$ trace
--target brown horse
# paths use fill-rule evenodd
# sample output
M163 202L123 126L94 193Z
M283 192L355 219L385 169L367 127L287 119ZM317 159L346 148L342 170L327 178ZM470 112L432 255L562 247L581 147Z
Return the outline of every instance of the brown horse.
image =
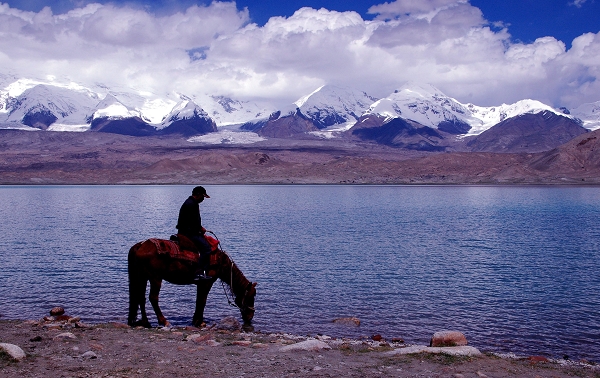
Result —
M196 284L192 281L199 263L171 258L168 254L159 254L155 244L149 240L137 243L130 248L128 256L129 291L129 305L128 326L138 326L151 327L145 311L145 299L147 283L150 282L149 300L156 314L159 325L168 327L169 323L160 310L158 303L159 294L163 280L178 285L185 285ZM256 284L249 281L225 252L218 250L211 253L211 263L208 273L213 279L197 283L197 290L196 307L192 322L193 326L200 326L203 322L203 316L208 294L213 284L218 278L229 285L234 296L235 305L240 309L242 318L245 324L250 324L254 314L254 301L256 293ZM137 320L138 307L141 312L141 319Z

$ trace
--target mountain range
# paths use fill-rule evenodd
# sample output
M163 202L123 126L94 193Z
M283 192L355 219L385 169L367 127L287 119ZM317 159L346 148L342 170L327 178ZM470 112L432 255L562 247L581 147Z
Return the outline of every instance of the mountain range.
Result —
M551 150L582 134L600 128L600 102L585 104L573 109L556 109L538 101L525 99L512 104L488 107L460 103L429 84L408 83L384 98L376 98L359 90L326 85L303 97L283 109L278 109L272 105L235 100L224 96L189 96L179 93L171 93L160 96L124 88L110 88L100 85L90 88L72 83L63 84L25 79L11 79L3 75L0 92L0 128L29 130L97 132L136 136L179 135L193 141L203 140L199 136L225 132L232 133L254 133L259 139L292 140L318 139L323 140L337 139L382 145L400 149L420 151L508 152L539 152Z

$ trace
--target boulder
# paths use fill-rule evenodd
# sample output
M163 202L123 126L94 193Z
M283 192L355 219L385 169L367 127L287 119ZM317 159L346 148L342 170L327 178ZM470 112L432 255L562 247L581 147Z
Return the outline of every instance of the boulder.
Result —
M53 316L60 316L64 314L65 312L64 308L62 307L55 307L50 310L50 315Z
M243 328L239 322L236 318L232 316L229 316L222 319L216 327L218 330L235 331L239 331Z
M26 356L25 352L19 347L17 345L5 343L0 343L0 351L2 351L6 353L11 358L16 361L20 361L24 359Z
M282 347L281 350L282 352L302 350L309 351L317 351L325 349L331 349L331 347L326 343L322 341L314 339L311 339Z
M333 323L341 325L351 326L355 326L356 327L360 326L360 319L359 319L355 317L346 317L342 318L337 318L333 320Z
M467 340L464 334L458 331L441 331L435 333L431 339L430 343L430 347L444 347L463 346L467 346Z

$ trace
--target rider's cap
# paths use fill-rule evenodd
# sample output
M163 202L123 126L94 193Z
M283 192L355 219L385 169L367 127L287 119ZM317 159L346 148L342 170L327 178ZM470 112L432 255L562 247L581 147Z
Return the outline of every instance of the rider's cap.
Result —
M196 186L192 191L192 195L197 196L202 196L206 198L210 198L209 194L208 196L205 189L205 188L201 186Z

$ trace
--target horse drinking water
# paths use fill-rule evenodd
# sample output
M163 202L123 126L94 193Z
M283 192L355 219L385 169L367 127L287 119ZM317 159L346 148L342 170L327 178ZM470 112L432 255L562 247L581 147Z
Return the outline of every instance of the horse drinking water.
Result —
M163 280L178 285L197 284L197 294L195 311L192 322L193 326L200 326L204 321L203 316L208 294L217 278L229 285L234 296L235 305L240 309L241 316L245 324L250 324L254 314L254 303L257 283L250 282L226 253L217 249L210 254L210 265L208 273L213 279L194 283L193 279L198 267L197 255L186 259L184 251L179 251L177 244L177 253L182 253L178 257L168 253L161 246L173 246L174 242L158 239L149 239L131 246L128 257L129 291L129 303L128 326L138 326L151 327L145 309L145 299L147 283L150 282L149 300L155 312L159 325L168 327L169 323L161 311L158 304L159 294ZM141 319L137 320L138 308L141 313Z

